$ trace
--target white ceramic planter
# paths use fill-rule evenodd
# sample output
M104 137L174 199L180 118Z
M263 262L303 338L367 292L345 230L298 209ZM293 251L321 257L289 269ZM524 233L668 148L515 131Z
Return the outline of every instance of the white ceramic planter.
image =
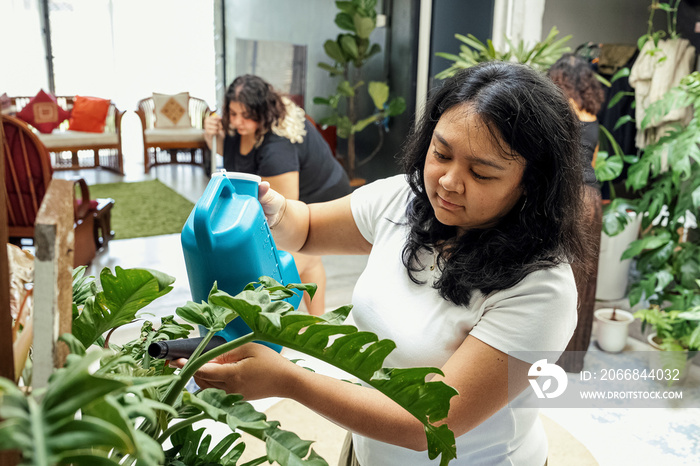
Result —
M618 309L614 311L616 320L611 320L613 309L609 308L603 308L595 311L594 314L597 324L597 339L598 345L603 351L614 353L622 351L627 343L628 329L634 318L632 314L626 311Z
M600 250L596 289L596 300L615 300L624 298L626 294L631 259L620 260L623 252L629 247L630 243L637 239L641 224L642 216L630 213L633 218L621 233L615 236L611 237L601 232Z

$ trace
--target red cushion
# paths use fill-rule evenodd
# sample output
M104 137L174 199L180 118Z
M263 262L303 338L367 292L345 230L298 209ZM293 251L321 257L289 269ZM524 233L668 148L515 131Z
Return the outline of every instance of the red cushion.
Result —
M98 204L99 204L97 200L91 200L88 203L89 207L89 211L90 209L92 211L97 210ZM81 205L83 201L80 198L76 198L76 203L79 205Z
M110 100L95 97L75 96L69 126L69 130L100 133L104 131L105 122L111 102Z
M71 114L59 106L55 98L41 89L16 116L33 126L42 133L50 133L71 115Z

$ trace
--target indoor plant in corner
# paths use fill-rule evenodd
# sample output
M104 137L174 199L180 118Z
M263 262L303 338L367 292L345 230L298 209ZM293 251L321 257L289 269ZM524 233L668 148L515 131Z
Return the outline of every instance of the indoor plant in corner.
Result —
M381 364L395 346L390 340L378 340L375 335L342 323L350 309L348 305L319 317L295 311L285 300L297 289L314 293L315 285L283 285L265 276L233 297L213 286L207 302L187 304L177 309L178 316L191 324L178 322L171 316L163 318L159 327L144 321L139 337L121 346L108 341L115 329L136 319L138 310L172 290L173 277L146 269L116 269L114 274L106 267L100 274L101 289L78 268L73 281L73 332L61 337L71 350L66 366L55 371L44 390L20 390L12 381L0 378L0 450L19 449L23 464L41 466L60 464L83 465L237 465L245 447L239 432L246 432L266 443L266 454L241 466L251 466L268 462L283 465L327 465L306 440L286 431L237 395L210 388L189 393L184 387L196 370L215 356L252 340L267 341L298 350L338 367L386 394L424 423L430 459L441 455L440 464L446 465L455 455L454 436L447 426L434 424L447 416L450 398L457 392L442 382L424 382L427 375L441 372L435 368L385 369ZM205 326L209 331L180 372L162 360L151 358L147 350L150 343L187 337L194 327L190 324ZM216 332L223 329L228 322L239 315L253 331L249 334L203 353L203 349ZM228 426L232 432L214 446L210 435L192 425L201 420L213 420Z
M641 238L632 243L622 257L636 259L636 268L641 277L631 287L629 295L630 307L642 302L649 304L634 315L642 321L645 330L650 324L656 331L656 341L662 350L678 352L672 359L674 369L684 367L686 360L692 358L700 346L700 238L697 227L700 210L700 87L700 72L693 72L682 79L680 84L667 92L663 97L648 108L642 123L642 129L675 109L693 106L692 118L686 125L674 125L656 143L646 146L639 161L628 170L627 187L643 192L637 207L643 217Z
M404 98L398 97L389 100L390 88L385 82L371 81L366 86L374 107L371 114L361 118L358 98L360 89L365 85L361 78L362 68L369 59L381 51L380 44L370 42L370 36L376 27L376 0L335 1L340 11L335 18L335 24L346 32L339 34L335 40L327 40L324 44L324 50L334 64L321 63L317 65L333 77L340 76L342 79L337 87L336 93L327 97L317 97L313 99L314 104L329 106L332 114L319 120L319 124L326 126L335 126L338 138L347 139L347 152L344 158L344 165L353 186L363 182L355 178L355 169L369 162L381 148L389 117L399 115L405 111L406 105ZM375 124L378 130L378 141L373 151L361 160L357 158L355 134L361 132L371 124Z

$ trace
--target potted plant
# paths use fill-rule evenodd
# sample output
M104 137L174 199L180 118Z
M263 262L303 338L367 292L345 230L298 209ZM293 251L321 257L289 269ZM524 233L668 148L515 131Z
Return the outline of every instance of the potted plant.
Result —
M365 83L361 77L362 68L371 57L381 52L380 44L370 42L370 36L376 27L376 0L351 0L335 2L340 11L335 18L336 25L346 32L339 34L335 40L327 40L324 44L324 50L334 64L320 62L318 66L329 73L331 77L342 77L334 94L327 97L315 97L313 103L330 107L331 114L319 120L319 124L326 126L335 126L338 138L347 139L347 152L342 158L352 184L363 184L354 177L356 168L369 162L379 151L383 143L384 132L388 130L388 118L405 112L406 106L405 100L400 96L389 100L390 90L386 83L378 81L370 81L366 87L374 107L370 115L360 116L358 96ZM355 135L374 123L378 130L378 141L373 151L365 158L357 160Z
M600 125L600 147L610 149L599 151L595 166L597 180L607 185L610 196L609 200L604 201L603 212L603 223L596 297L605 300L623 299L627 291L631 261L631 257L621 258L622 253L627 250L632 241L638 238L642 217L647 213L639 210L638 199L616 197L614 182L623 172L625 165L629 168L635 165L641 158L637 155L624 155L620 147L608 129ZM644 54L657 58L659 63L666 60L658 42L667 35L671 39L679 38L677 31L677 16L680 0L664 3L652 0L650 7L647 33L638 38L637 45L639 50L644 49ZM654 16L659 9L666 14L668 31L660 30L654 31ZM612 78L609 82L599 76L601 82L608 86L621 78L630 76L631 70L624 66ZM635 97L633 92L620 91L612 97L608 103L608 108L614 107L626 96ZM629 115L624 115L616 121L613 131L626 124L634 123L634 119ZM638 190L642 188L639 183L627 184ZM631 172L642 173L645 169L638 167ZM645 49L645 44L653 44Z
M613 183L622 173L625 163L632 165L638 162L639 157L635 155L625 155L609 130L600 124L601 146L596 158L594 170L598 181L606 185L611 199L603 200L601 237L596 292L596 298L603 300L615 300L624 298L627 291L631 259L621 259L622 255L632 242L638 238L642 217L637 214L637 199L618 197ZM611 83L630 73L629 69L624 68L613 76ZM616 124L615 129L628 121L623 115ZM612 107L616 102L617 94L610 102L608 107Z
M297 289L314 293L315 285L282 285L267 277L249 285L238 295L232 296L213 287L207 303L189 303L177 309L177 315L187 323L177 322L173 316L163 318L158 328L150 322L143 323L139 337L123 345L114 344L109 338L116 328L135 320L140 309L172 289L173 278L154 270L116 268L114 274L106 267L100 274L101 290L91 278L83 277L84 269L75 269L73 285L74 312L72 333L61 337L71 350L66 366L55 371L45 389L33 391L29 387L19 388L10 380L0 378L0 450L20 450L23 464L46 466L57 464L86 465L236 465L245 447L239 432L246 432L266 443L266 455L245 464L249 466L270 461L283 465L300 464L327 465L314 451L310 442L280 428L279 422L269 420L238 395L211 388L191 393L184 387L198 368L215 356L247 342L261 340L284 345L335 365L380 390L424 422L432 459L442 454L441 465L455 457L454 436L446 425L436 426L435 422L446 417L450 399L457 391L441 382L425 382L426 375L440 371L432 368L387 369L380 366L395 344L342 323L351 306L345 306L319 317L297 312L285 300ZM182 370L170 368L165 360L152 358L147 350L150 343L187 337L195 325L201 325L209 330ZM252 333L202 353L214 334L238 315L252 328ZM229 426L231 433L215 445L211 445L211 436L192 425L201 420L212 420ZM363 357L349 358L339 348L361 348L369 343Z
M700 73L693 72L682 79L680 84L670 90L659 100L649 107L641 125L643 129L675 109L693 106L692 118L686 125L673 125L657 142L646 147L641 159L628 170L627 187L643 191L637 207L642 219L642 232L639 239L633 242L621 257L635 259L639 278L631 287L629 295L630 306L643 302L649 305L634 315L642 320L644 330L650 324L656 332L656 341L662 350L683 351L697 351L700 346L700 279L700 236L697 230L698 215L700 211L700 125Z
M459 70L471 67L478 63L495 60L506 61L514 61L528 65L538 70L545 71L565 53L570 51L570 48L564 45L572 36L570 35L557 39L559 32L556 27L552 27L548 35L544 40L529 47L522 40L514 44L506 37L507 50L502 52L495 50L491 39L485 44L471 34L464 35L455 34L456 38L465 44L460 47L459 55L441 52L436 55L454 62L451 66L436 75L436 79L443 79L453 76Z
M629 326L634 319L633 315L626 311L615 308L602 308L593 312L597 322L597 341L600 348L605 351L615 353L622 351L627 343L628 332Z

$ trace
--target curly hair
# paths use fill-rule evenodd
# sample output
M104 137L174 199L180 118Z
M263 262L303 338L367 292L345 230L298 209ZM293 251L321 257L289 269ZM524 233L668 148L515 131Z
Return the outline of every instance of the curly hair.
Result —
M258 128L255 135L257 141L269 131L274 125L284 120L286 112L281 95L268 83L258 76L246 74L238 77L233 81L226 91L222 117L224 128L229 128L230 119L229 108L231 102L238 102L245 106L247 113L246 117L258 123Z
M584 243L577 226L582 210L583 185L579 155L579 125L572 108L562 92L544 75L524 65L501 62L487 62L461 71L433 93L427 104L425 113L408 139L402 160L408 182L415 196L407 208L407 221L411 231L403 250L403 262L411 279L416 283L422 283L415 274L425 268L418 258L421 250L431 253L437 251L441 275L433 284L442 297L457 304L468 304L474 289L485 294L512 287L530 273L562 263L584 260ZM477 114L488 127L495 143L500 144L509 157L522 157L526 164L521 182L525 194L495 226L470 230L459 236L455 227L443 225L436 218L425 189L424 167L434 129L440 117L450 109L466 104Z
M603 87L586 61L579 57L570 53L566 53L556 62L552 65L548 71L548 75L553 82L562 89L567 97L575 101L580 109L592 114L596 115L605 99Z

